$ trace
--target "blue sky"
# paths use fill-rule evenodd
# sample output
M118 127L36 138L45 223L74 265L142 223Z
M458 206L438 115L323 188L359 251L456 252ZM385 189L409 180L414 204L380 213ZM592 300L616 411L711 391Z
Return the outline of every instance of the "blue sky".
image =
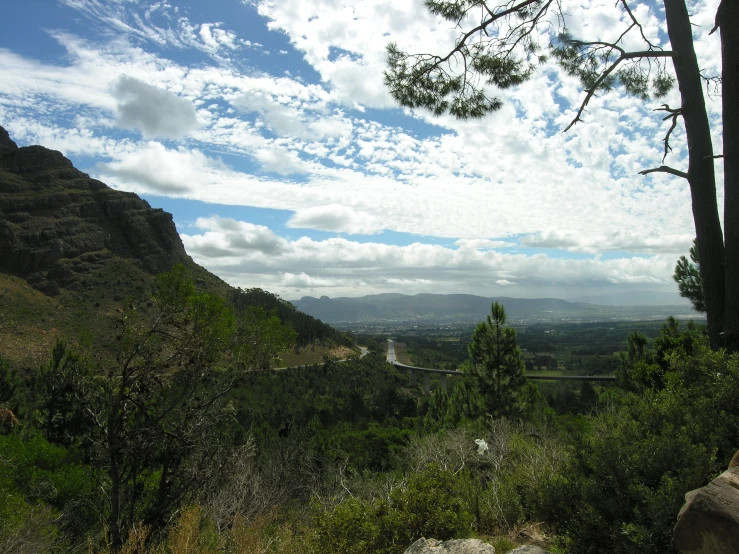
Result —
M263 288L293 299L306 295L353 296L383 292L431 292L561 298L635 292L678 301L671 275L676 258L688 251L694 234L687 183L667 175L638 176L639 170L660 165L665 124L652 110L662 102L643 102L615 91L593 99L583 122L563 134L584 95L578 83L546 63L527 84L498 94L505 107L483 120L462 122L398 108L383 85L384 46L392 40L411 52L445 52L456 38L455 28L426 14L421 1L261 0L178 1L122 0L9 0L0 23L0 122L19 145L40 144L62 151L79 168L115 188L138 193L152 205L172 212L187 251L194 259L235 286ZM627 23L611 0L565 0L574 36L607 40ZM709 73L719 67L718 37L709 35L717 0L690 2L699 61ZM662 14L654 2L631 2L649 38L666 46ZM677 129L668 163L682 169L686 164L684 134ZM720 144L720 101L708 99L715 144ZM639 48L639 37L628 35L626 47ZM665 100L675 106L680 101L675 91Z

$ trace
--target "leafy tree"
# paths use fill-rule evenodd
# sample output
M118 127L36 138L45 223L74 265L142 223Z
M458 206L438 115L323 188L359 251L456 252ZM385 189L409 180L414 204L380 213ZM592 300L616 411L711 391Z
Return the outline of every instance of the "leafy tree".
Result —
M621 366L617 373L621 386L626 389L639 390L662 389L666 384L666 373L671 371L670 358L678 355L692 356L705 338L698 327L691 321L681 330L679 321L673 317L669 317L667 321L662 327L660 334L654 341L653 348L649 348L647 337L635 330L627 339L628 351L620 353Z
M468 347L473 366L469 375L475 382L484 400L486 410L497 417L513 413L516 402L516 393L525 383L521 353L516 341L516 331L512 328L506 325L506 312L501 304L494 302L491 308L491 313L484 322L477 325Z
M723 339L729 350L739 350L739 171L736 158L739 147L739 71L735 62L739 52L736 30L739 19L739 9L734 0L723 0L717 14L716 27L721 29L724 124L725 194L725 235L721 230L716 195L713 146L702 88L703 80L694 50L691 24L685 0L664 0L665 26L673 50L665 50L647 38L642 24L628 0L617 0L627 22L625 28L613 29L612 41L573 37L568 27L567 0L513 0L494 6L483 0L425 0L426 9L451 22L461 30L453 48L445 54L407 54L393 44L388 45L387 66L385 81L393 97L404 107L429 109L436 115L447 113L461 119L482 117L502 106L501 100L491 95L493 86L503 89L523 83L547 57L538 37L551 37L550 51L568 73L579 78L586 94L567 130L580 120L593 95L618 87L643 99L662 97L674 84L666 63L671 60L682 101L679 107L661 106L671 124L664 138L665 158L671 149L670 139L679 119L684 123L689 154L688 169L684 171L663 165L639 173L663 172L688 180L691 193L709 333L712 347L717 348Z
M702 280L700 274L700 261L698 251L697 242L695 239L690 251L691 262L684 256L680 257L677 263L674 271L673 278L678 285L679 292L680 296L689 299L693 305L694 309L699 312L706 312Z
M268 317L258 309L248 310L240 320L220 297L197 293L192 282L185 277L185 268L177 265L172 271L159 276L151 313L142 314L132 306L120 312L117 337L118 349L114 363L104 363L84 380L84 407L89 423L85 436L93 446L94 464L104 469L107 498L107 530L114 549L119 548L129 529L140 520L156 529L162 528L174 507L190 500L217 475L228 454L227 449L233 421L228 393L244 383L248 373L268 367L280 351L287 347L294 335L283 327L276 317ZM51 366L65 368L69 361L57 351ZM64 372L54 369L53 374L64 385Z

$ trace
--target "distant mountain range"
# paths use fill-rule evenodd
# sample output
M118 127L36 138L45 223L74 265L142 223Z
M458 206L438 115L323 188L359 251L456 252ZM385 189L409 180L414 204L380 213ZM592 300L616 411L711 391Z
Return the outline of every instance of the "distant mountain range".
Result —
M684 305L660 306L608 306L550 298L529 299L504 297L487 298L480 296L461 294L419 294L415 295L393 294L380 294L353 298L305 297L292 302L299 310L329 323L410 322L444 323L449 322L479 322L490 312L491 303L496 301L504 305L511 323L538 322L616 320L665 318L670 315L702 317Z

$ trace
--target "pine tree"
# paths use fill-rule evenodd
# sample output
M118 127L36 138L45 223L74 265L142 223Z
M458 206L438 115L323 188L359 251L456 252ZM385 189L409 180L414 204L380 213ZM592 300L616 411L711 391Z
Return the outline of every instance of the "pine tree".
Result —
M506 324L506 315L503 305L496 302L491 306L491 313L486 320L478 325L473 333L468 349L473 363L472 370L469 375L475 382L483 398L487 412L497 417L514 414L517 404L517 392L526 382L523 372L524 366L517 343L515 330Z

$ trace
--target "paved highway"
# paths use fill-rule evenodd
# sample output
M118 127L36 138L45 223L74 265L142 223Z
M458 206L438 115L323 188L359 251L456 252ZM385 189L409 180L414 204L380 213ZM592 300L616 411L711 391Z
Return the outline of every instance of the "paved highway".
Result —
M388 339L387 344L387 362L392 364L397 367L402 369L417 370L430 373L439 373L451 375L462 375L462 372L455 370L444 370L412 366L400 363L397 359L395 352L394 343L393 339ZM584 376L562 375L554 375L538 374L536 375L525 375L527 379L536 380L550 380L561 381L576 380L599 381L616 381L616 376Z

